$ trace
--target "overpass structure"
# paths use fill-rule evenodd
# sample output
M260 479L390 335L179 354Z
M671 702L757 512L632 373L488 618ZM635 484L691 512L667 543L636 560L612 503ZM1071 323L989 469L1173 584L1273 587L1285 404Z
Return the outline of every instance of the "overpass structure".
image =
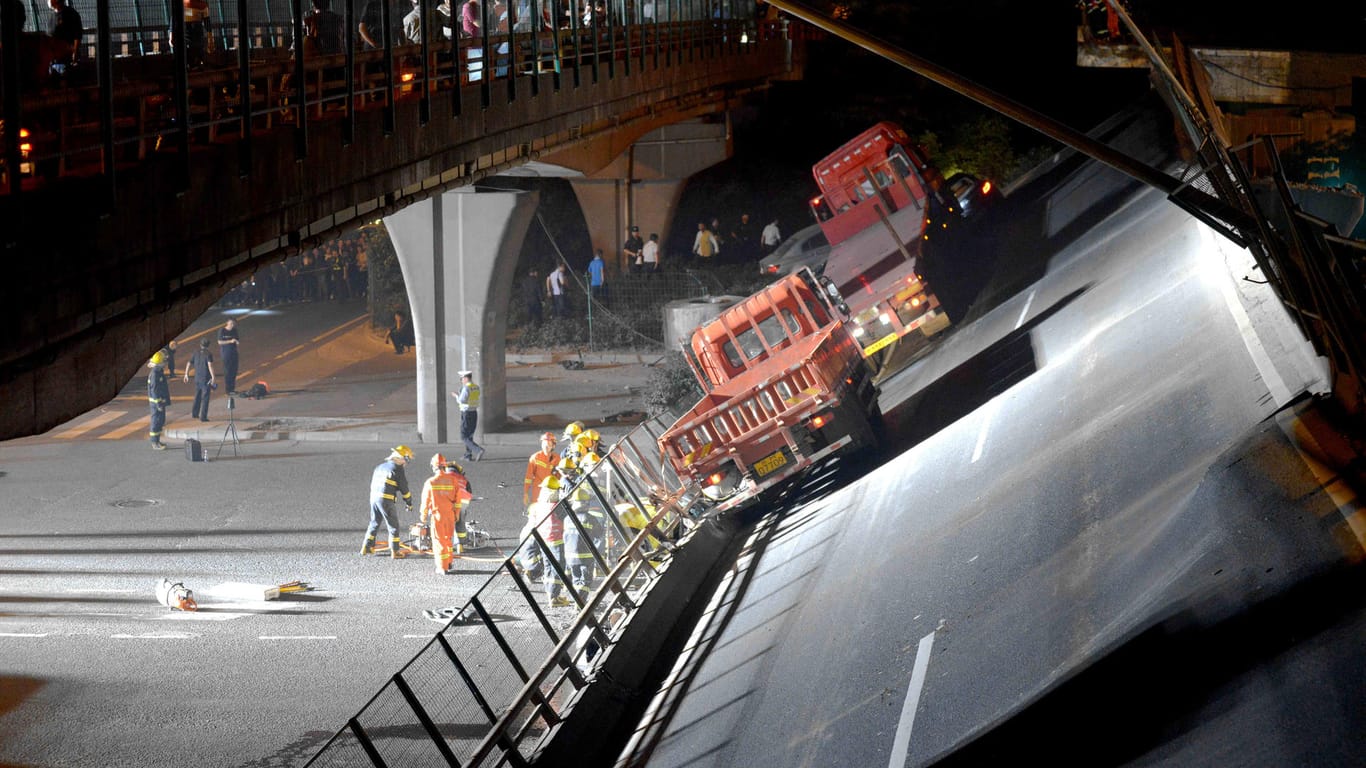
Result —
M255 4L239 3L233 25L218 25L219 50L199 66L186 51L133 45L102 2L86 22L87 65L63 80L51 80L39 65L45 40L6 17L1 22L4 174L0 197L7 265L0 321L8 330L0 344L0 439L41 432L113 397L155 351L259 266L379 217L398 216L407 230L397 243L417 323L420 393L442 392L460 368L473 369L486 388L484 428L496 428L506 415L500 392L505 311L516 255L536 200L522 193L470 194L472 184L533 162L574 179L596 246L613 253L625 220L643 200L667 213L689 175L729 155L727 109L777 79L800 78L804 56L803 27L753 18L713 18L697 3L665 2L658 20L632 5L581 22L555 2L518 4L501 21L488 9L481 35L448 40L428 26L417 44L399 37L400 21L391 7L380 48L361 50L357 34L358 0L334 3L345 20L345 51L325 54L308 44L294 57L287 43L307 36L297 1L289 24L271 27L251 15ZM446 440L457 415L436 405L420 413L419 431ZM174 16L169 34L184 33L184 20Z

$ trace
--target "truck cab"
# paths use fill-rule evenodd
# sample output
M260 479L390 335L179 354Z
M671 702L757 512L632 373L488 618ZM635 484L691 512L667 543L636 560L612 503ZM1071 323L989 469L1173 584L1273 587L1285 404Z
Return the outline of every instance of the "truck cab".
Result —
M826 286L808 269L799 270L746 298L694 332L686 356L706 396L659 438L662 450L680 474L699 484L705 495L726 507L735 505L796 474L835 451L866 446L876 441L872 420L879 417L872 371L845 325L846 318Z

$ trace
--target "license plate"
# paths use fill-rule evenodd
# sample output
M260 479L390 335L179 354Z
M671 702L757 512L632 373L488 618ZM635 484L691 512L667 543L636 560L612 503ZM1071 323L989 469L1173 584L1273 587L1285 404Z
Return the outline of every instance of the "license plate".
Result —
M761 478L772 473L781 467L787 464L788 460L784 452L780 450L760 460L754 466L754 470Z

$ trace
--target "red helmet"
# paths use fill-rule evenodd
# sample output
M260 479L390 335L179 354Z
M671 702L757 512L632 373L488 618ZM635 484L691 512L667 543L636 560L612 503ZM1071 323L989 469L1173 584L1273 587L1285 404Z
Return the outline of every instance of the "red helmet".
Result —
M446 458L441 453L435 453L432 458L430 464L434 472L439 470L448 463Z
M543 433L539 438L543 441L548 441L552 443L557 443L557 436L553 433L548 431Z

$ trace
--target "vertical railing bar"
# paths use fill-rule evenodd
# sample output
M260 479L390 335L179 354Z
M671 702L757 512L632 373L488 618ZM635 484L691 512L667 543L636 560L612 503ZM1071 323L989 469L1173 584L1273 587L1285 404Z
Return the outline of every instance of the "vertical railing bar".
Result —
M385 136L392 136L396 129L395 79L392 4L386 1L382 3L381 28L384 37L383 45L385 94L385 103L382 121L382 129Z
M103 168L107 210L113 211L116 201L115 123L113 101L113 56L111 32L111 17L108 3L97 3L97 36L96 51L101 121L101 134L104 158Z
M354 143L356 118L355 67L355 38L357 31L357 23L355 17L355 0L345 0L344 17L345 71L345 85L346 113L342 128L343 146L349 146Z
M431 60L431 22L433 18L430 7L431 0L419 0L418 5L421 38L420 42L421 58L420 79L421 95L419 101L419 126L425 126L430 122L431 114L431 105L430 96L433 86Z
M305 159L308 153L307 118L307 82L304 55L304 28L302 6L302 0L290 0L290 7L295 45L293 60L293 71L295 95L295 118L296 122L294 131L296 159Z
M481 104L484 109L491 107L491 85L490 81L493 75L492 69L488 65L490 59L489 6L488 0L484 0L480 4L481 21L480 28L480 74Z
M179 176L175 189L182 192L188 189L189 181L189 120L188 75L187 32L184 17L180 2L174 2L171 15L174 44L174 78L176 112L178 121L176 132L178 153L177 172Z
M539 604L531 594L530 589L509 557L504 563L506 569L512 577L527 601L528 605L548 636L555 645L559 644L561 638L550 623ZM571 660L566 663L566 671L570 672L572 680L577 687L582 687L587 684L578 673Z
M461 678L490 723L496 722L498 718L496 713L465 666L460 660L444 634L437 634L437 640Z
M470 605L475 608L486 628L504 654L508 662L524 684L530 682L530 676L517 658L513 650L479 599L476 595L470 599ZM531 698L537 705L542 717L550 724L554 725L560 721L559 715L541 693L537 691Z
M398 673L392 677L392 681L416 716L429 737L449 766L456 768L461 768L461 763L455 755L402 675Z
M349 727L373 765L377 768L386 768L387 765L373 744L356 717L352 717L348 723Z
M244 178L250 176L253 143L250 67L250 45L248 18L248 0L237 0L238 26L238 94L240 122L239 130L240 134L238 147L239 177Z
M516 101L516 91L517 69L516 64L517 54L516 9L518 4L517 0L509 0L507 4L507 27L504 44L507 49L506 73L507 79L507 94L508 104Z

